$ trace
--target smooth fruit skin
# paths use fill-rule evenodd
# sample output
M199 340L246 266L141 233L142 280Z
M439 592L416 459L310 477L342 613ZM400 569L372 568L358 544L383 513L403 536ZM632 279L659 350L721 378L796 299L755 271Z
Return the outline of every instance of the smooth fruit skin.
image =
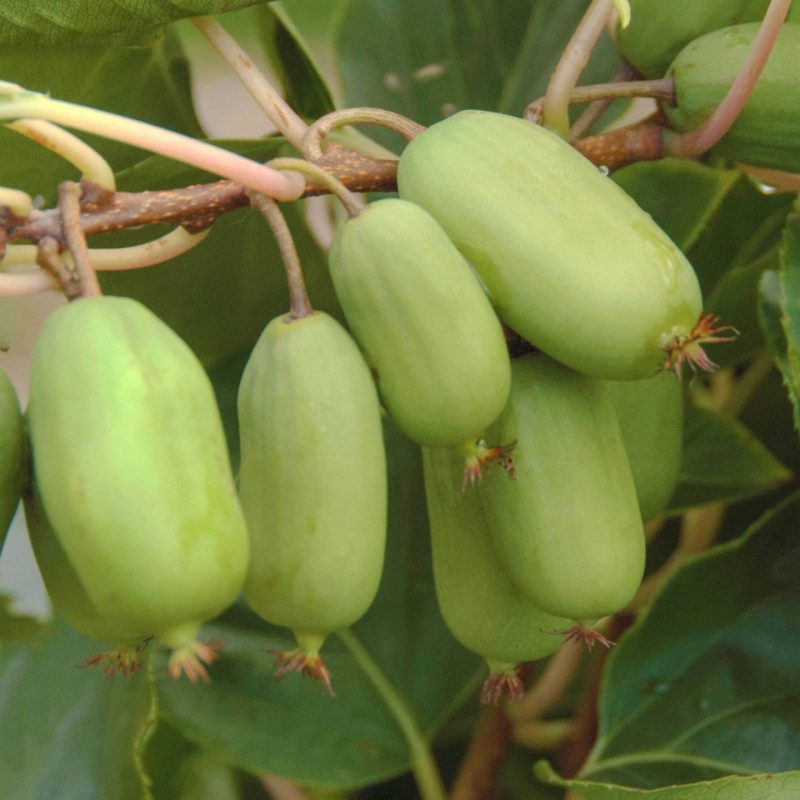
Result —
M379 400L370 372L353 340L336 320L318 311L305 319L276 318L268 325L253 350L240 384L238 404L241 443L240 494L251 536L251 562L244 590L249 605L268 622L292 628L299 640L320 640L332 631L352 624L367 610L377 590L383 565L386 530L387 482Z
M684 424L684 402L682 385L670 374L662 374L655 377L639 381L605 381L606 389L616 412L636 489L642 519L646 521L655 517L664 510L673 494L677 483L681 464Z
M19 503L25 479L24 462L25 434L23 421L17 396L13 385L5 372L0 368L0 552L2 549L7 531Z
M561 644L562 638L553 632L570 627L570 621L543 612L525 597L508 578L493 547L485 513L477 492L471 490L462 493L459 488L459 480L463 467L463 458L458 450L447 448L423 448L423 458L426 496L431 537L435 585L439 607L449 630L459 642L488 661L501 662L513 665L542 658L550 654Z
M414 441L429 446L455 445L476 437L498 416L507 399L510 382L510 366L502 327L475 275L439 225L424 209L398 198L371 203L361 215L345 223L336 234L328 260L336 292L352 332L374 369L384 405L401 430Z
M731 128L714 150L732 160L763 167L792 172L800 172L800 24L784 24L762 72L750 97ZM675 78L676 106L664 104L663 109L672 125L679 130L690 130L699 126L713 111L722 99L744 63L759 28L757 22L718 30L694 41L682 50L670 67L668 74Z
M617 185L555 134L521 119L489 112L462 111L429 128L406 146L398 166L399 195L428 209L482 278L500 318L524 338L559 361L586 374L620 380L649 377L663 367L667 355L662 348L676 335L689 335L702 309L700 288L691 265L661 229Z
M517 441L515 452L516 481L498 471L488 471L479 490L498 555L510 579L529 600L547 612L591 626L599 618L624 608L639 586L644 570L645 544L636 493L614 409L602 383L575 372L540 354L532 354L512 361L512 388L507 406L490 434L502 441Z
M248 541L244 517L235 492L222 425L211 385L202 367L187 345L153 313L132 299L116 297L83 298L57 310L46 321L34 350L27 415L36 477L44 510L63 553L90 603L122 632L112 639L126 638L131 631L143 631L176 648L192 640L200 624L223 611L240 591L247 567Z
M616 45L620 54L633 65L646 78L658 78L664 75L672 61L685 46L695 39L705 34L731 25L762 20L771 0L684 0L680 2L666 2L662 0L631 0L631 24L617 32ZM800 20L800 5L796 1L790 9L787 18L788 22Z
M43 509L40 493L34 484L26 490L23 500L23 505L29 538L41 576L53 607L72 627L91 638L117 643L134 643L152 634L147 626L133 621L122 623L105 615L102 608L96 605L88 594L80 578L65 552Z

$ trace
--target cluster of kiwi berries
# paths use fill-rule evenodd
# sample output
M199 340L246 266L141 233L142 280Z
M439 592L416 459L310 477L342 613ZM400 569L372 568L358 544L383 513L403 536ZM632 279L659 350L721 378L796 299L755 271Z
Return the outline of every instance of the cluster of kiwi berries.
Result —
M642 522L664 510L677 480L683 425L682 371L714 368L702 345L726 338L703 311L699 283L689 262L656 224L604 174L553 133L519 119L489 112L463 111L431 127L408 144L398 166L399 198L376 201L341 225L330 251L330 272L351 333L320 311L282 316L269 323L250 356L239 390L241 465L237 491L211 386L193 354L167 326L134 300L110 297L80 299L54 313L45 324L33 358L28 422L33 480L26 482L23 422L9 383L0 381L3 425L3 514L8 517L23 490L31 540L54 607L79 631L117 645L94 659L126 672L134 670L142 643L156 637L172 648L171 671L200 677L215 651L195 638L200 626L228 606L240 592L264 620L293 629L298 647L279 656L280 672L299 669L332 686L319 650L329 633L353 623L368 609L379 585L385 545L387 485L380 407L422 449L436 588L443 617L456 639L489 662L484 701L520 696L519 664L551 654L565 638L596 642L598 620L627 606L641 581L645 552ZM783 169L794 163L771 144L779 128L758 112L722 142L735 157ZM669 70L694 90L702 53L740 49L715 17ZM625 56L658 55L634 25L647 14L633 3L633 23L619 43ZM684 98L673 112L675 126L697 117ZM703 108L714 105L708 80L694 94ZM509 331L527 344L509 358ZM657 26L659 47L670 38Z

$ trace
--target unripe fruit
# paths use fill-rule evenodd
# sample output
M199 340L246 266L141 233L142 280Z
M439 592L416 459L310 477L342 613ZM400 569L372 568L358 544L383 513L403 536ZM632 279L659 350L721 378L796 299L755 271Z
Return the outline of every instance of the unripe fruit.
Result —
M730 129L714 149L729 159L758 166L791 172L800 172L800 24L784 24L781 29L764 68L747 102ZM721 101L742 67L759 29L759 24L753 23L717 30L694 41L682 50L668 70L675 80L676 106L663 105L663 109L672 125L681 131L695 129L710 115Z
M502 410L509 392L510 368L502 327L475 275L441 228L425 210L404 200L390 199L370 204L359 216L346 222L338 231L330 251L330 269L336 292L352 332L374 369L384 405L401 430L414 441L429 446L456 445L480 435Z
M328 634L356 622L372 603L381 575L385 544L387 504L386 470L379 402L372 377L354 341L334 319L320 312L302 318L282 317L272 320L255 346L242 377L238 400L241 444L240 493L251 536L251 561L244 591L250 606L267 621L293 629L299 649L284 656L285 669L300 668L330 686L327 671L317 652Z
M467 648L484 657L491 669L482 694L484 702L496 701L504 693L519 699L523 687L516 674L519 663L540 659L550 654L561 644L562 638L555 633L570 625L569 620L549 615L542 611L521 594L505 574L491 541L486 515L476 492L460 492L458 486L464 460L457 450L446 448L423 448L426 499L430 526L435 585L438 602L443 618L454 637Z
M504 440L517 440L515 453L516 481L492 470L485 476L480 492L498 554L510 579L527 598L546 612L575 620L582 626L592 626L599 618L624 608L635 592L643 575L645 550L643 531L633 482L614 409L602 383L574 372L541 354L534 354L512 361L512 388L507 407L490 432Z
M616 40L617 50L646 78L657 78L663 76L670 64L684 46L702 35L731 25L762 20L771 0L710 0L682 2L665 2L661 0L631 0L631 19L628 27L618 29ZM800 17L800 5L795 1L789 11L786 21L797 21Z
M134 632L155 636L176 650L170 667L173 674L184 668L191 677L204 674L193 639L202 623L223 611L239 593L247 567L248 543L244 517L235 492L223 430L213 390L203 368L186 344L156 316L133 299L114 297L83 298L57 310L46 321L36 345L31 368L30 403L27 412L36 479L44 511L62 551L91 604L127 639Z
M439 122L415 138L404 150L397 170L400 195L428 209L481 276L500 318L534 345L573 369L600 377L621 380L649 377L665 365L669 344L692 333L701 311L700 287L689 263L666 235L618 186L555 134L520 119L490 112L464 111Z
M671 375L662 374L653 378L637 381L606 381L605 385L617 415L637 494L642 519L646 521L662 512L671 498L677 483L681 462L684 422L683 388Z
M38 486L33 485L25 492L24 501L25 516L29 537L44 584L53 607L72 627L84 634L98 640L112 642L118 645L132 645L152 634L146 624L139 624L135 621L119 621L105 615L102 606L98 606L88 594L78 574L66 554L44 511Z
M25 479L24 462L24 451L25 435L23 422L18 400L12 383L4 371L0 368L0 552L2 549L7 531L19 503Z

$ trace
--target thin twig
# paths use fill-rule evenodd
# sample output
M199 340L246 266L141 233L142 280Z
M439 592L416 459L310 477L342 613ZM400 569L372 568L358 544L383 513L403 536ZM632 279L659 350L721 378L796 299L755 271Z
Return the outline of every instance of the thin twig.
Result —
M59 250L59 244L57 240L51 237L46 237L38 242L38 262L44 272L52 276L57 282L67 299L71 301L81 296L81 289L80 284L73 273L69 269L64 261Z
M494 706L484 707L467 750L464 756L455 781L450 790L449 800L494 800L500 796L500 776L512 730L512 726L502 709Z
M336 129L349 125L364 124L371 124L387 128L396 132L409 141L424 131L425 127L414 121L397 113L382 109L367 107L355 107L332 112L315 121L309 128L305 136L304 150L310 160L317 161L322 156L321 143L323 139Z
M80 225L80 203L81 189L76 183L65 181L59 185L59 207L61 215L64 236L74 264L75 270L81 289L81 296L86 297L103 295L95 272L91 265L86 240Z
M591 129L605 112L613 101L613 98L594 99L580 115L570 129L569 140L570 142L588 135ZM632 82L638 77L638 73L632 65L626 63L612 76L611 84Z
M533 721L540 718L555 705L572 682L586 655L585 648L570 644L563 644L550 659L541 675L519 703L508 707L508 713L515 725Z
M274 234L280 250L286 273L290 292L291 306L290 318L299 319L313 315L314 311L309 300L305 286L300 260L289 228L282 213L274 200L258 193L251 193L251 204L260 211L269 224Z
M78 137L57 125L42 119L20 119L13 122L5 123L6 127L31 139L40 145L57 154L80 170L83 177L108 191L114 191L116 187L114 173L111 167L101 154Z
M612 0L593 0L566 47L559 62L551 76L542 106L543 112L543 124L566 140L569 135L568 99L589 59L593 49L604 29L607 20L612 11Z
M193 17L191 21L213 47L231 69L261 109L282 135L302 154L306 155L303 146L303 138L308 128L306 124L288 104L250 57L214 17L210 16Z
M263 787L270 795L275 800L309 800L308 795L300 789L297 785L277 776L261 776L259 781Z

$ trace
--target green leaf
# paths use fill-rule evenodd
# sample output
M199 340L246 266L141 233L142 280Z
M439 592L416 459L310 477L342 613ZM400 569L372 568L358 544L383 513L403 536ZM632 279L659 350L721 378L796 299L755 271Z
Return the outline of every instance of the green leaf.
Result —
M787 339L782 323L782 292L779 273L775 271L767 271L762 275L759 285L759 319L768 349L781 373L784 384L792 404L796 430L800 430L800 397L798 393L800 386L800 376L789 361Z
M692 161L670 158L659 161L636 163L614 173L613 180L622 188L646 211L651 214L656 222L672 239L681 250L688 251L697 240L702 231L741 176L737 170L719 170Z
M326 696L322 688L294 674L274 679L269 650L284 650L292 645L289 631L268 625L240 607L211 628L213 635L227 643L207 685L193 687L184 682L166 682L160 687L165 718L198 746L213 750L220 759L250 771L272 773L306 785L350 789L366 786L407 771L445 720L476 691L484 675L478 657L467 652L450 636L439 613L433 589L419 449L387 425L390 497L387 559L378 596L366 616L342 636L331 636L321 651L332 673L335 697Z
M42 632L29 644L0 646L0 774L3 780L3 798L7 800L137 800L150 797L146 778L141 769L143 750L156 721L157 710L155 693L144 669L129 678L122 677L104 678L100 670L75 668L103 646L74 631L57 619L52 627Z
M27 642L34 638L42 627L41 623L34 617L26 615L17 615L12 612L13 598L0 592L0 642L21 643Z
M445 0L352 0L338 25L337 64L346 105L380 107L401 113L425 125L431 124L456 110L464 108L496 108L503 85L512 67L531 13L528 3L497 3L492 0L468 0L456 3ZM378 141L400 143L399 138L387 139L385 131L377 131Z
M698 276L704 297L710 296L717 282L732 268L746 265L760 257L777 242L786 213L791 203L791 196L778 194L764 195L748 179L735 182L716 212L704 227L699 237L687 254Z
M65 2L61 0L4 0L0 14L0 43L4 46L73 44L92 42L110 43L137 42L162 28L169 22L186 17L221 13L263 3L270 0L182 0L178 3L159 0L92 0L90 8L84 3Z
M536 766L536 774L539 780L551 785L570 789L586 800L628 800L633 798L644 800L734 800L795 800L800 792L800 772L789 772L741 777L730 777L690 784L676 785L649 790L576 780L564 780L557 776L547 762L539 762Z
M173 50L173 41L169 37L152 41L148 47L90 47L64 46L45 48L34 46L0 48L0 77L34 91L45 92L56 98L144 120L153 124L195 136L202 135L192 110L188 79L184 62ZM33 196L40 195L46 207L55 204L58 183L63 180L76 180L80 177L76 168L58 156L19 134L0 126L0 150L3 154L2 185L24 190ZM107 159L116 172L142 160L142 151L132 147L86 134L79 135ZM60 2L63 8L78 5Z
M687 563L669 579L650 610L622 637L606 663L599 701L599 731L596 745L577 778L594 783L592 797L600 797L600 783L651 790L715 780L734 774L749 776L778 773L796 768L800 734L800 640L794 633L800 624L800 546L796 537L800 518L800 494L795 494L760 518L741 538L715 548ZM790 797L786 794L758 794L765 777L742 785L751 787L752 795L743 789L706 797ZM797 788L800 774L781 777L778 789Z
M247 208L221 216L214 224L209 236L192 250L166 263L143 269L100 273L103 292L134 297L147 305L184 338L207 366L211 367L244 350L249 350L268 322L289 309L288 289L280 253L267 223L255 209ZM280 204L295 238L312 306L340 317L324 256L312 239L303 217L303 203ZM214 179L198 170L154 155L117 176L120 188L129 191L185 186ZM280 154L284 141L274 138L257 142L223 142L223 146L262 161ZM113 235L111 244L128 244L133 236L138 241L155 238L163 232L150 228L143 234ZM92 240L92 246L101 246L102 236Z
M736 338L713 350L713 360L721 367L735 366L750 359L764 348L765 344L758 313L759 299L758 286L765 271L778 269L778 246L774 246L759 258L743 266L733 267L716 285L707 303L708 310L726 324L734 327L739 332Z
M666 510L666 514L677 514L689 508L719 502L732 503L765 492L776 489L791 478L791 474L741 423L700 408L689 408L686 418L682 460L677 487Z
M800 214L794 213L788 217L781 242L780 255L781 267L780 271L782 307L782 323L786 337L787 347L787 357L794 373L800 372Z
M336 63L335 44L343 17L351 0L327 0L323 4L317 0L278 0L269 7L292 34L298 44L305 52L319 74L324 76L332 94L338 100L337 105L341 105L342 91Z
M262 40L281 79L286 101L300 116L310 120L317 119L334 110L335 106L330 88L318 64L311 54L303 36L285 15L270 5L270 9L261 9L258 18L264 23L258 28L262 33Z

